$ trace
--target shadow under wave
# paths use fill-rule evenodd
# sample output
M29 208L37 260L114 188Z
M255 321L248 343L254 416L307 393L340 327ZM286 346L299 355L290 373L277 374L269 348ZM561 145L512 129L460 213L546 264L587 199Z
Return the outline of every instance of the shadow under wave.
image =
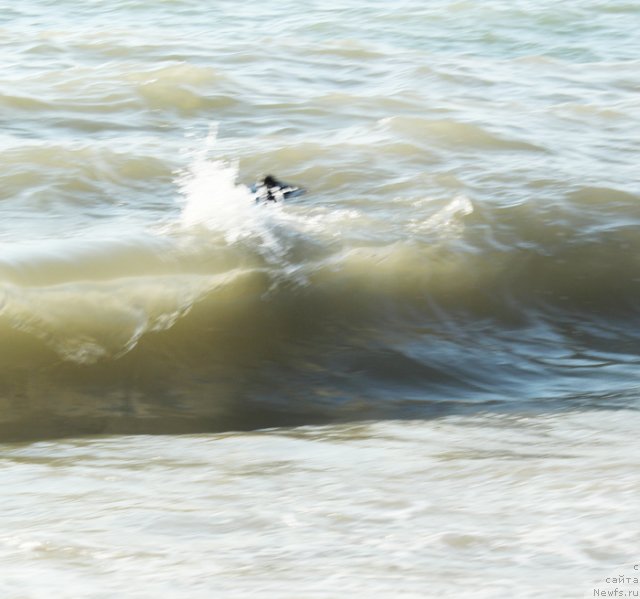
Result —
M360 211L308 206L256 206L246 187L236 184L237 168L207 159L216 136L213 130L204 149L178 181L185 202L179 220L154 234L115 240L47 240L43 247L16 247L2 255L0 273L0 441L99 434L207 432L385 418L426 418L457 413L635 405L637 390L640 273L637 257L640 247L629 226L637 217L634 196L585 189L559 204L536 202L505 208L474 204L462 195L435 212L429 200L393 203L393 227L385 212L378 218Z
M53 337L66 334L64 328L41 337L0 317L0 440L7 441L96 434L185 433L239 430L386 418L420 418L492 410L540 410L612 405L611 396L624 397L625 408L636 400L633 391L638 362L637 339L627 324L638 316L625 301L613 313L577 303L585 289L577 290L573 308L567 309L565 296L534 292L540 283L533 268L530 277L513 276L515 262L502 263L452 255L406 243L383 249L353 249L328 260L305 264L305 280L288 278L274 265L255 267L206 288L167 326L151 327L124 351L105 352L96 359L84 361L60 351ZM589 293L600 298L605 271L596 274ZM76 315L70 310L66 328Z

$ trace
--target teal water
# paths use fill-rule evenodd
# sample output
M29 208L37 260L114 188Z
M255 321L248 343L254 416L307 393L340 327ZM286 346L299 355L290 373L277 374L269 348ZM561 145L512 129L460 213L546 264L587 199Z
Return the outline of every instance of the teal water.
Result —
M640 185L636 169L640 152L640 10L635 2L428 2L254 3L113 1L0 3L0 159L0 439L6 452L7 500L13 502L0 554L3 568L18 565L2 596L44 597L55 573L69 575L55 596L145 596L143 581L152 581L158 597L208 596L224 579L224 596L287 596L277 581L285 569L293 596L340 596L341 585L364 596L386 596L399 580L403 596L452 596L460 590L451 575L464 566L487 574L465 578L467 597L535 596L540 592L584 596L600 572L636 561L634 423L638 406L640 255ZM94 477L121 480L129 470L143 472L149 452L166 464L152 481L178 504L198 492L187 480L208 480L212 466L205 453L228 442L246 448L229 494L207 495L192 506L198 517L177 532L180 543L161 533L166 554L126 553L110 532L129 522L141 544L171 508L139 509L154 496L131 481L116 501ZM263 513L262 497L273 497L271 471L258 456L272 451L282 485L295 476L304 506L323 515L296 537L300 506L294 495L281 498L284 514ZM276 205L255 205L246 187L268 172L307 189L307 195ZM430 485L415 485L425 471L367 457L359 470L360 442L382 457L399 445L398 461L420 455L436 469L437 500L428 498ZM176 558L187 541L204 542L204 553L233 550L234 559L210 573L194 552L184 564ZM288 458L287 436L313 437L312 448L344 454L345 465L310 457ZM249 517L245 524L232 517L206 533L194 529L237 503ZM514 498L508 534L502 529L492 485ZM440 433L443 447L457 447L471 426L477 434L464 452L419 449ZM313 530L320 540L307 557L308 577L292 556ZM463 494L455 514L432 511L462 489L478 489L479 501ZM43 508L14 498L34 483ZM44 515L67 503L69 528ZM351 495L335 481L343 476L370 491ZM381 568L390 547L373 537L408 546ZM91 584L97 569L108 563L104 591ZM560 517L581 522L571 541ZM521 429L530 425L553 432L530 438ZM364 521L342 537L337 522L355 522ZM171 456L202 451L192 465ZM310 581L332 571L337 578L323 586ZM392 490L371 485L371 477L393 481ZM408 536L412 520L421 523L412 544ZM397 537L397 509L408 516ZM85 524L95 509L105 517ZM563 500L567 480L576 491ZM57 476L71 481L59 490ZM215 486L229 473L215 473Z

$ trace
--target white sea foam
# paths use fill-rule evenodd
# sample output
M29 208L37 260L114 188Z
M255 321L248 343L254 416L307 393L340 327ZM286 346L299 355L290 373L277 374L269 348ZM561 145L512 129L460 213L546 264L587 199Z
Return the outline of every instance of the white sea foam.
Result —
M454 198L443 207L431 216L423 220L413 220L410 225L410 229L414 231L430 231L437 230L441 232L452 232L461 228L461 218L474 212L473 203L465 195L459 195Z
M178 178L178 184L184 203L181 215L181 225L188 230L204 226L210 233L221 235L228 244L245 244L256 250L269 262L282 262L285 258L289 245L286 233L292 231L293 220L288 217L281 204L273 203L266 205L257 205L249 187L238 182L238 163L214 157L217 134L217 126L212 126L202 146L194 151L189 166Z

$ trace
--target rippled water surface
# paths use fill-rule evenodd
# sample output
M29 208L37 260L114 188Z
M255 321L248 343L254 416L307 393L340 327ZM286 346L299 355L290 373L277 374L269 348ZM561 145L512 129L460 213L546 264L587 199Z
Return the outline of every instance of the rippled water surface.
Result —
M623 0L515 1L197 3L190 0L0 3L0 418L4 509L0 547L2 597L212 597L466 596L481 597L592 596L597 582L632 568L640 560L636 505L640 266L640 95L640 6ZM278 204L256 205L247 187L266 172L307 189L306 195Z
M38 443L6 450L2 463L6 484L1 491L5 524L0 535L0 559L7 568L0 585L4 596L63 597L277 597L341 597L347 593L365 597L538 597L542 589L549 596L592 597L595 590L614 590L607 578L633 575L632 548L637 546L637 530L627 525L639 517L635 483L637 459L628 449L639 423L636 411L618 414L598 412L539 417L450 418L428 422L396 422L187 437L130 437Z

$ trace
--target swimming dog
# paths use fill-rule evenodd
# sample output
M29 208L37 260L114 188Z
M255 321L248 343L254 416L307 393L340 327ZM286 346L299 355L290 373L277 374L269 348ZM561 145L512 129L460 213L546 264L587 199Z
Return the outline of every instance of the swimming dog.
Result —
M271 175L266 175L257 181L250 189L254 196L256 203L265 202L274 202L281 201L290 197L305 193L304 189L280 181Z

